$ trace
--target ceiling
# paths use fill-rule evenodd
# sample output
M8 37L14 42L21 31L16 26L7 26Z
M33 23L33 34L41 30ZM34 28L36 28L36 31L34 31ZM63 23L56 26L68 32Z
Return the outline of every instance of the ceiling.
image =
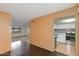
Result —
M5 11L11 13L13 17L13 22L18 23L16 22L24 24L28 22L30 20L37 17L46 15L51 13L60 11L67 8L74 6L76 4L70 3L0 3L0 11Z
M65 18L57 20L54 22L54 29L58 30L59 29L75 29L75 17L70 18L72 17L67 17L69 18Z
M56 19L54 23L56 24L54 25L66 24L75 23L75 17L65 17L67 18L57 19Z

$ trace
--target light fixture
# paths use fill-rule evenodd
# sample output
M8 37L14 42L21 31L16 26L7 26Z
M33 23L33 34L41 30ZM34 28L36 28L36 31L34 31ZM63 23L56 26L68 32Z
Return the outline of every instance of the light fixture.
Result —
M72 18L70 19L63 20L60 22L65 23L75 22L75 18Z

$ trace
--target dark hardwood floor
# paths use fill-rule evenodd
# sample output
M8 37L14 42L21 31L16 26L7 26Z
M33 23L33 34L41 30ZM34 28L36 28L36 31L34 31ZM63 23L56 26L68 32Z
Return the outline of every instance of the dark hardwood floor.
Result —
M53 54L53 53L49 51L39 47L35 46L31 44L30 45L30 55L33 56L52 56Z
M13 49L10 51L6 53L2 54L0 54L0 56L68 56L61 53L54 51L56 52L52 52L39 47L33 45L25 42L26 41L21 41L21 46L15 49Z

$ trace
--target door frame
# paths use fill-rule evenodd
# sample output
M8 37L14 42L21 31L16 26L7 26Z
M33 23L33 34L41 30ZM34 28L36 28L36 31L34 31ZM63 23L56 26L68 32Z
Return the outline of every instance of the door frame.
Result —
M77 23L76 20L77 22L76 15L72 16L70 16L58 18L54 18L53 23L54 26L55 22L54 24L55 20L58 20L71 18L75 18L75 25L74 23L75 27L75 47L76 47L76 29L77 31L76 24ZM56 41L55 43L56 39L54 39L54 52L56 48ZM53 28L54 33L53 34L54 38L55 36L54 35L55 31ZM76 52L76 51L75 50L75 52ZM75 48L75 49L76 49L76 48Z

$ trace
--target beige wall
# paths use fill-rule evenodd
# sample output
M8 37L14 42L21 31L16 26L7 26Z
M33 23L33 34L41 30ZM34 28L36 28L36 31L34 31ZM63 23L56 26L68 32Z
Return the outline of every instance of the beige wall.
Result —
M79 8L79 4L77 4L76 9L76 55L78 55L79 57L79 13L78 12Z
M49 19L48 17L40 17L42 18L38 18L35 20L30 22L30 40L31 44L33 44L42 48L52 51L54 50L54 46L52 45L54 45L53 40L53 36L52 38L53 35L51 31L52 31L52 24L53 24L51 19L49 22L48 18Z
M11 48L10 44L11 46L11 35L10 31L11 25L11 15L8 13L0 11L0 54L4 53L10 50Z
M30 20L30 43L40 47L46 49L50 51L54 51L54 35L53 37L54 31L53 26L53 22L55 18L59 18L63 17L74 16L76 15L76 8L75 7L71 7L71 8L66 9L56 13L52 13L48 15L40 17L33 19L32 20L31 22Z

